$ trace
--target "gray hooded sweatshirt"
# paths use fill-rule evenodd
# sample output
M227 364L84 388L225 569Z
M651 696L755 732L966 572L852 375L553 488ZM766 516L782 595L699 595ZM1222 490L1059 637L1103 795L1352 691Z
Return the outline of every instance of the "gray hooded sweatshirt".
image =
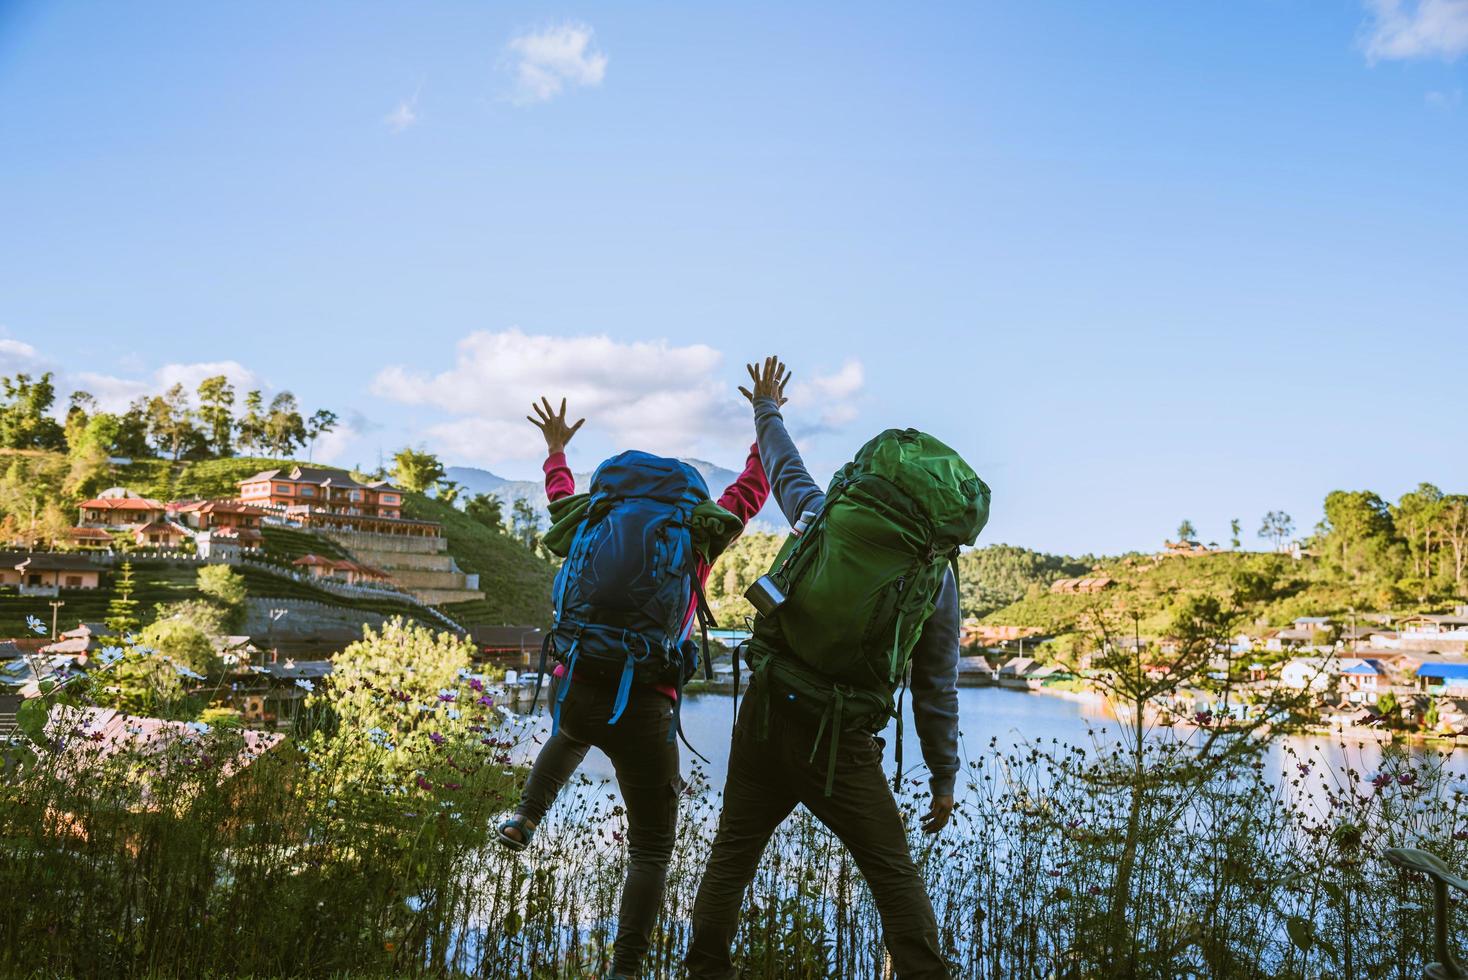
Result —
M911 658L911 686L914 719L924 759L931 773L930 787L935 796L947 796L953 793L959 762L957 747L958 736L957 673L959 650L960 609L956 583L950 571L945 577L934 611L924 626ZM754 401L757 439L761 458L775 498L786 519L793 525L803 512L820 512L826 495L810 475L785 426L776 400L762 396Z

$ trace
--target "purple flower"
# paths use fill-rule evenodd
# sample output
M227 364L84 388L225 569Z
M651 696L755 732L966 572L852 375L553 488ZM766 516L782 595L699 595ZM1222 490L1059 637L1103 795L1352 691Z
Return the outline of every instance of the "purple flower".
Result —
M1406 772L1401 774L1397 778L1398 784L1402 786L1410 786L1414 785L1417 779L1416 774L1411 772Z
M493 706L494 702L492 696L485 694L478 699L477 703L486 708Z
M437 746L440 746L444 744L445 740L444 736L438 732L432 732L429 736L430 740Z
M1380 789L1390 785L1392 780L1390 775L1383 773L1377 773L1372 777L1370 781L1373 787Z
M448 689L444 689L439 692L437 697L440 702L452 702L456 700L456 693Z
M480 678L475 677L469 679L469 687L476 692L484 692L484 684Z
M433 784L422 775L420 774L415 777L416 786L426 791L431 791L433 788Z

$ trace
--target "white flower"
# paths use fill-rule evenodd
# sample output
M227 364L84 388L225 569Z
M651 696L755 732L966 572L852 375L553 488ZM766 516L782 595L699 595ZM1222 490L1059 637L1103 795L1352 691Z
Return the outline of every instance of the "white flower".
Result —
M123 658L124 654L122 650L115 646L107 646L100 651L99 656L99 661L104 665L109 665L115 663Z
M308 679L304 678L300 678L295 681L295 685L300 688L307 691L314 691L314 683Z
M191 731L200 734L207 734L211 729L209 725L200 721L192 721L187 723L186 727Z
M458 710L450 707L447 711L447 717L451 720L458 720L461 716L461 712Z
M465 679L470 676L471 672L468 668L459 668L456 675L461 679Z
M43 621L33 615L26 615L26 626L36 633L42 635L46 634L48 631Z
M204 680L205 676L197 672L184 665L176 664L174 666L176 672L181 676L197 680Z

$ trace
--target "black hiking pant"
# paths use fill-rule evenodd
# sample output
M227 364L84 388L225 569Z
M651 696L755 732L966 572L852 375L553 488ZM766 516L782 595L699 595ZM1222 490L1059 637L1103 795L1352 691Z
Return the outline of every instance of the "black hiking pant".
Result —
M613 764L627 813L629 865L621 898L612 971L631 977L638 976L662 902L667 868L674 846L680 778L678 746L667 739L673 723L673 703L668 696L646 687L634 687L624 713L613 726L608 724L616 692L583 680L573 683L562 706L559 729L543 746L531 770L517 812L539 823L592 745L602 750Z
M923 883L908 850L904 827L882 768L882 746L869 734L846 732L840 738L832 796L824 795L830 748L825 740L811 760L819 722L771 697L767 739L757 738L758 701L753 688L741 707L735 729L719 826L693 910L693 932L686 963L691 979L726 980L735 976L730 952L744 895L773 831L801 803L843 842L866 880L877 904L887 948L899 980L947 979L951 974L940 952L936 920Z

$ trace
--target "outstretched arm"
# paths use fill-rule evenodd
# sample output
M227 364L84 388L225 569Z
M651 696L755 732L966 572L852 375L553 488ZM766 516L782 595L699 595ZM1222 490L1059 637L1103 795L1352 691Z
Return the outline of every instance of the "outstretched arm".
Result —
M754 408L759 453L778 504L789 522L794 525L805 511L819 512L826 496L811 477L784 424L780 409L787 400L784 393L791 376L776 356L765 358L762 367L748 366L754 389L739 388Z
M960 608L957 584L952 574L945 573L933 613L924 625L911 660L911 682L914 720L925 761L929 767L932 798L929 811L923 816L922 827L926 833L935 833L947 823L954 804L954 787L959 766L957 672L959 652Z
M575 492L575 480L564 455L566 446L585 422L584 417L572 425L567 424L566 416L567 408L566 399L562 398L559 413L555 412L547 398L542 397L541 403L533 403L532 407L536 417L526 416L527 420L540 429L547 447L547 457L544 467L547 498L552 501L569 496Z
M750 448L745 467L738 478L725 489L717 502L720 506L729 511L746 524L761 510L770 494L770 488L757 443Z

